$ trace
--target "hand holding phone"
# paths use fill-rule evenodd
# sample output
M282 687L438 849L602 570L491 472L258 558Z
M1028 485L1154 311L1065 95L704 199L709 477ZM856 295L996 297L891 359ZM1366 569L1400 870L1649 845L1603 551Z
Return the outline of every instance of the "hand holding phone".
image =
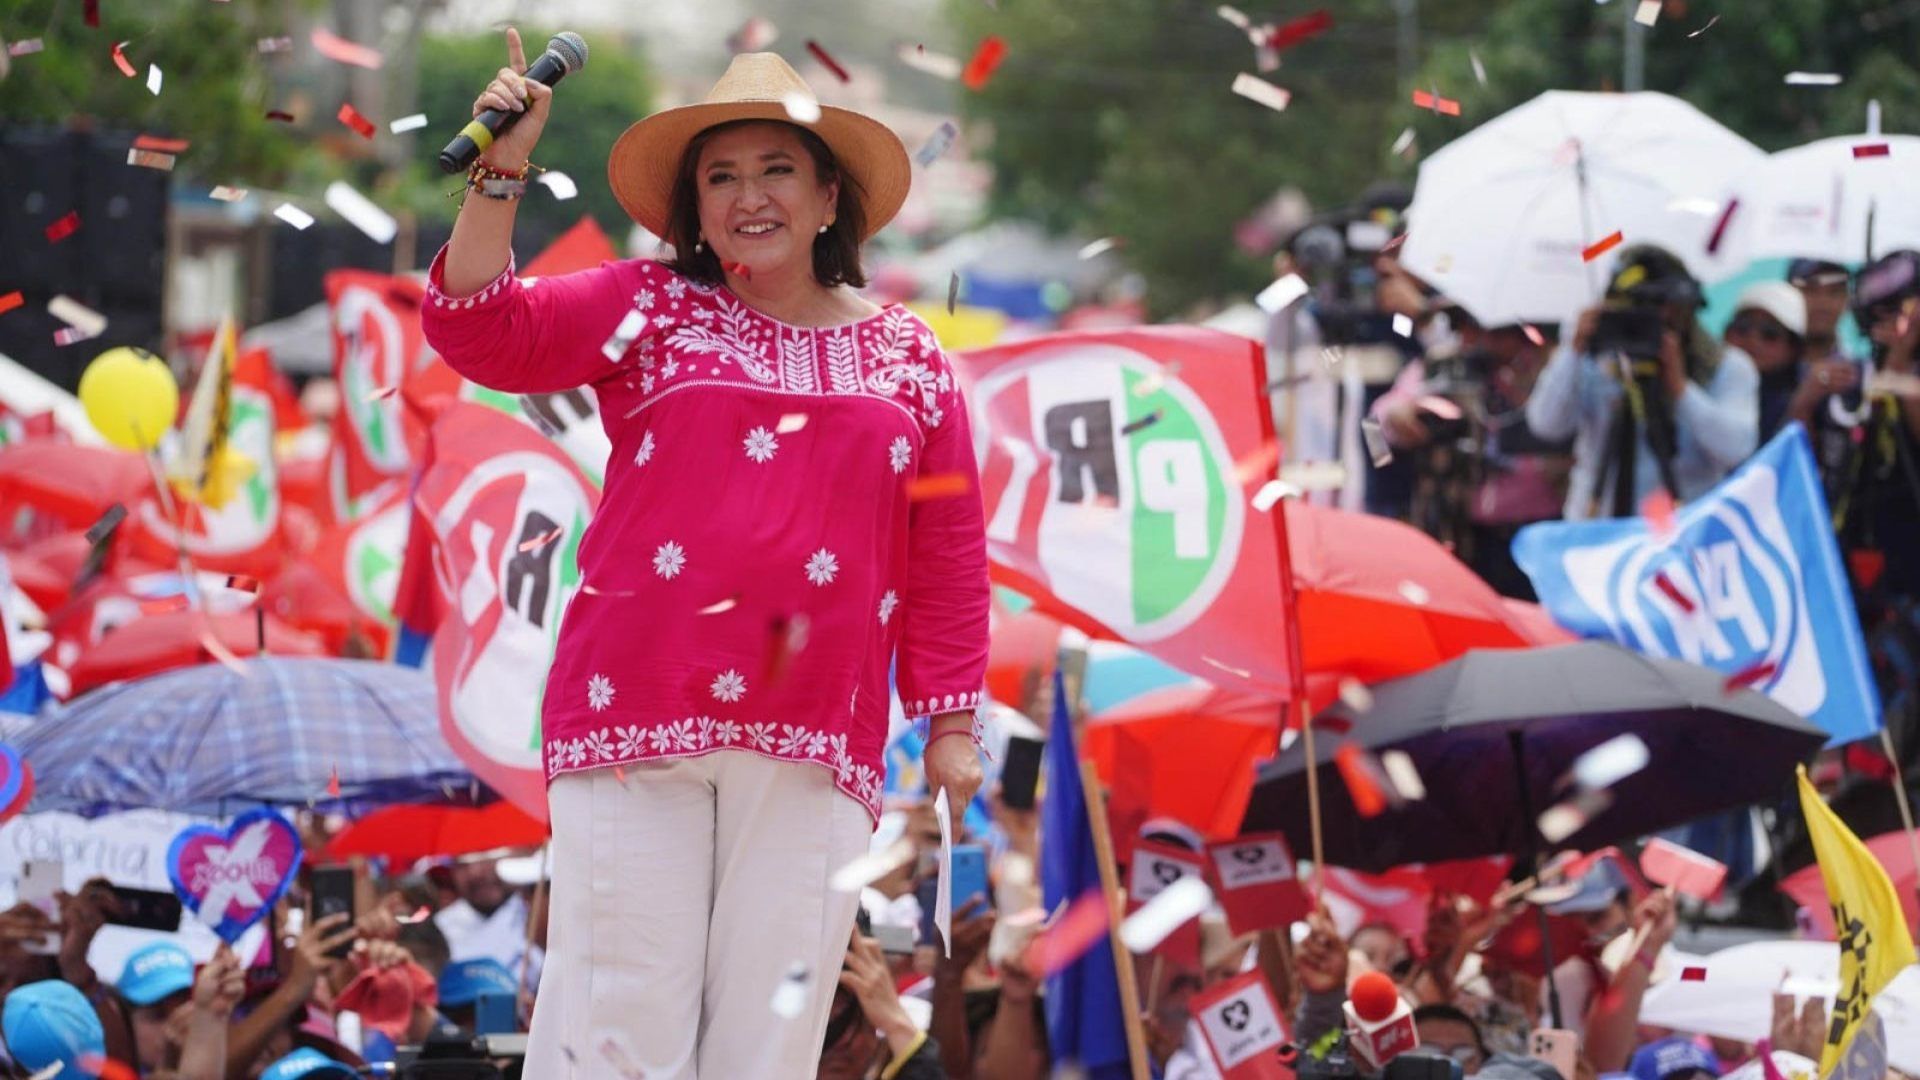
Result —
M315 868L311 875L312 921L316 923L333 915L345 915L345 927L350 929L355 917L355 879L353 870L349 865L335 864ZM350 936L325 952L327 956L336 959L346 958L350 951L353 940Z
M1573 1031L1562 1029L1538 1029L1531 1033L1529 1045L1529 1056L1549 1063L1559 1072L1564 1080L1575 1080L1579 1047L1579 1035Z

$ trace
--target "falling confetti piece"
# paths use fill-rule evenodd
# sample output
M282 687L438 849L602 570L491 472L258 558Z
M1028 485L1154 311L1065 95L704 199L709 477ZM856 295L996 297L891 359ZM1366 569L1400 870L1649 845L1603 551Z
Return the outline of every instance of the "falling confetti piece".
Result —
M341 794L341 786L337 766L334 766L331 771L329 781L327 787L327 794L333 798L339 798Z
M1122 922L1119 934L1122 944L1135 953L1149 953L1177 929L1204 913L1212 903L1213 893L1200 875L1186 875L1169 885Z
M1410 581L1402 581L1397 589L1405 600L1417 606L1423 606L1429 603L1431 597L1427 589L1416 582Z
M1415 129L1407 126L1400 134L1390 148L1390 152L1396 156L1404 155L1413 149L1416 139Z
M368 393L365 400L370 402L387 400L398 392L398 387L394 385L378 386Z
M1623 233L1617 230L1609 235L1583 249L1582 254L1583 261L1590 263L1607 252L1620 245L1623 241Z
M523 553L533 552L550 544L559 538L565 531L561 528L557 527L547 532L523 542L518 545L518 552Z
M125 77L134 78L138 75L137 70L124 54L124 47L131 42L123 41L112 46L111 53L112 60Z
M1583 791L1573 799L1555 805L1540 815L1536 824L1542 836L1551 844L1559 844L1580 831L1599 814L1611 805L1611 795L1606 791Z
M308 213L289 203L281 203L273 212L275 216L298 230L304 230L312 225L315 219Z
M954 314L960 287L960 279L958 273L954 272L950 277L946 308L949 315Z
M1390 750L1380 755L1380 764L1390 783L1404 801L1422 801L1427 796L1424 783L1410 755L1404 750Z
M1229 673L1241 678L1248 678L1252 675L1249 670L1233 666L1207 656L1201 656L1202 661L1218 669Z
M1338 461L1309 460L1287 464L1280 469L1280 479L1303 492L1333 491L1345 487L1349 476L1346 466Z
M1159 422L1163 415L1163 410L1156 409L1149 413L1124 425L1120 430L1120 434L1124 436L1134 434L1147 428Z
M6 51L10 57L17 57L34 54L42 51L44 47L42 39L35 38L9 43Z
M1216 10L1216 14L1221 18L1242 31L1250 30L1252 24L1249 18L1238 9L1228 5L1220 5Z
M1537 327L1530 323L1522 323L1522 329L1523 333L1531 343L1537 347L1544 347L1547 343L1544 335Z
M210 193L210 197L216 200L226 202L236 202L246 198L249 189L218 185Z
M1731 692L1735 690L1754 686L1767 680L1777 671L1777 663L1770 661L1761 661L1728 676L1723 683L1723 692Z
M915 153L915 160L923 168L928 167L946 152L958 135L957 125L950 121L944 121Z
M1609 788L1644 769L1650 761L1650 751L1646 743L1635 734L1626 733L1607 740L1588 750L1575 759L1570 771L1573 780L1582 788L1588 790L1601 790Z
M1294 19L1280 26L1268 35L1266 44L1276 50L1283 50L1322 33L1331 28L1333 21L1331 14L1323 9Z
M283 110L271 110L265 113L265 118L269 120L290 123L296 122L293 113Z
M1662 0L1640 0L1635 12L1634 21L1641 25L1651 27L1657 23L1662 9Z
M805 1008L808 996L807 989L811 979L807 965L796 961L788 970L772 996L769 1007L774 1014L784 1020L796 1019Z
M1281 64L1279 51L1266 44L1264 35L1256 47L1255 54L1255 64L1256 70L1264 74L1277 70ZM1263 36L1265 31L1269 28L1263 28Z
M1338 699L1355 713L1365 713L1372 708L1374 700L1373 694L1367 686L1356 678L1346 677L1341 680L1338 687Z
M1692 599L1683 592L1664 571L1654 576L1652 584L1684 614L1692 614L1696 606Z
M1646 519L1653 536L1662 538L1671 535L1675 527L1675 505L1671 494L1663 488L1656 488L1643 499L1639 508L1640 516Z
M149 63L145 85L150 94L157 96L161 93L163 78L162 70L155 64Z
M749 18L725 40L729 51L735 53L764 51L777 40L779 33L777 26L764 17L754 16Z
M822 113L819 101L810 94L795 90L787 93L781 98L783 107L789 117L798 123L809 124L817 122L821 117Z
M98 28L100 23L99 0L83 0L83 20L85 25L91 28Z
M723 261L722 265L725 272L735 275L745 280L751 280L751 268L747 264L739 262Z
M1889 143L1878 143L1857 145L1852 148L1852 157L1858 159L1890 156L1891 150Z
M1720 16L1716 14L1710 18L1708 22L1696 30L1691 32L1687 35L1690 39L1695 38L1704 33L1718 22Z
M1308 294L1310 286L1298 273L1288 273L1267 286L1255 298L1256 306L1271 315L1288 307Z
M1372 465L1376 468L1381 468L1391 463L1394 456L1393 451L1384 434L1379 421L1371 417L1366 417L1361 422L1361 431Z
M1091 242L1081 247L1077 253L1077 257L1082 260L1089 260L1097 257L1121 245L1120 238L1112 237L1105 237Z
M417 113L393 120L389 124L390 133L399 134L420 129L426 127L428 121L425 113Z
M1682 969L1680 977L1681 981L1692 981L1705 982L1707 977L1707 969L1703 967L1689 966Z
M929 51L922 45L903 43L896 48L896 56L903 63L910 67L936 77L951 80L959 79L963 70L963 63L957 58Z
M1284 111L1290 102L1290 92L1252 74L1241 72L1236 75L1231 86L1232 92L1277 112Z
M1283 480L1269 480L1254 495L1250 501L1252 507L1258 512L1264 513L1270 511L1282 498L1297 497L1301 494L1300 489Z
M190 146L190 140L163 137L145 134L136 137L132 146L136 149L176 155L185 152Z
M1005 56L1006 48L1004 40L997 35L989 35L982 40L965 66L962 76L962 83L970 90L978 91L984 88Z
M601 350L603 355L609 360L616 363L621 362L629 348L638 337L647 324L648 320L646 315L635 308L627 312L612 334L603 344Z
M81 1055L79 1063L85 1070L100 1080L138 1080L138 1075L129 1065L118 1060L109 1058L97 1053L88 1052Z
M77 211L71 211L51 223L44 230L49 243L56 243L68 237L80 227L81 219Z
M337 114L338 120L366 139L373 139L376 129L374 124L357 110L351 103L343 103Z
M1235 462L1234 473L1237 483L1243 486L1275 478L1273 470L1281 455L1281 444L1268 439L1260 447Z
M1469 49L1469 56L1470 63L1477 82L1480 86L1485 87L1488 82L1486 71L1482 61L1475 50Z
M1070 965L1107 935L1111 917L1111 908L1105 895L1096 885L1071 902L1050 926L1037 935L1025 954L1025 967L1035 977L1042 980Z
M710 615L723 613L737 607L738 597L729 597L697 610L696 614L703 615Z
M776 434L790 434L801 430L808 424L808 413L788 413L781 416L776 426Z
M228 575L225 584L226 588L249 593L257 595L260 591L261 587L259 580L253 577L245 575Z
M805 42L806 49L842 83L849 83L851 78L847 70L843 67L815 40L809 39Z
M0 315L24 305L23 295L19 290L15 290L0 296Z
M1392 319L1392 331L1398 336L1408 338L1412 337L1414 330L1414 323L1411 317L1403 313L1396 313Z
M83 340L97 336L105 330L108 324L108 317L61 293L52 298L47 305L48 313L76 330L79 336L73 340Z
M1787 73L1784 79L1785 85L1824 86L1836 86L1842 84L1842 76L1836 73L1820 73L1796 71Z
M290 51L292 47L292 38L285 36L269 37L258 39L256 46L258 52L265 54Z
M916 852L912 840L903 837L889 846L878 851L865 852L834 871L830 879L830 888L840 893L855 893L893 872L915 856Z
M960 472L949 472L916 477L907 484L908 501L917 502L963 495L972 489L967 474Z
M1355 812L1363 819L1376 817L1387 809L1388 801L1362 757L1364 752L1357 744L1345 743L1335 753L1335 763L1349 794Z
M311 33L310 40L313 47L325 57L339 63L370 69L380 69L384 60L380 51L337 36L323 28L316 27Z
M115 503L85 531L84 537L89 546L96 546L106 541L117 529L128 515L124 504Z
M1459 101L1445 98L1434 92L1416 90L1411 93L1414 106L1433 111L1437 115L1458 116L1462 114Z
M1709 254L1717 254L1722 242L1726 235L1731 222L1740 205L1740 200L1736 197L1729 200L1710 235L1707 244L1707 250Z
M547 187L557 201L565 201L576 197L578 193L577 185L568 174L555 170L549 170L539 175L537 182Z
M325 189L324 198L327 205L361 232L377 243L384 244L391 242L398 233L398 225L394 217L344 181L334 181Z

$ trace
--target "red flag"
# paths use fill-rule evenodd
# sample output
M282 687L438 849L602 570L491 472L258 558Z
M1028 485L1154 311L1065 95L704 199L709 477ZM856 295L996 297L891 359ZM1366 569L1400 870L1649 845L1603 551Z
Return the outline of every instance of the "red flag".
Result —
M1230 931L1237 936L1261 929L1286 927L1310 913L1313 904L1298 879L1296 863L1282 835L1278 832L1244 837L1234 841L1207 845L1210 877L1217 898L1226 915Z
M1295 1072L1280 1061L1279 1049L1291 1036L1272 993L1260 972L1251 970L1195 996L1189 1004L1190 1013L1198 1022L1223 1080L1291 1080Z
M1128 909L1130 916L1175 882L1187 876L1205 878L1205 868L1198 855L1178 846L1152 840L1140 840L1134 845L1130 870ZM1164 954L1171 964L1197 967L1200 957L1200 922L1195 918L1173 931L1152 951Z
M1720 892L1728 873L1728 866L1692 850L1656 837L1648 841L1640 856L1641 870L1649 880L1704 903L1712 900Z
M550 276L593 268L604 262L620 258L611 242L592 217L585 215L517 273L523 278Z
M1273 476L1271 458L1262 469L1236 470L1236 461L1257 460L1273 440L1262 349L1247 339L1205 329L1172 326L1055 334L961 354L954 361L970 388L990 555L996 579L1036 599L1042 609L1099 636L1130 641L1170 663L1224 686L1288 698L1293 684L1280 566L1284 518L1252 509L1248 499Z

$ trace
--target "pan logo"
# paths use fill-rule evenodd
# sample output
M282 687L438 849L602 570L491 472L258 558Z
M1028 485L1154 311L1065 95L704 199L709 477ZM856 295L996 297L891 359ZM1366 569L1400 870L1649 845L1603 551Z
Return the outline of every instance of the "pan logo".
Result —
M1816 712L1827 697L1827 683L1810 619L1803 569L1780 511L1779 476L1773 468L1751 467L1724 488L1725 497L1701 504L1705 512L1689 521L1667 542L1640 536L1565 552L1566 573L1582 600L1607 623L1611 636L1637 650L1731 672L1768 670L1753 686L1804 717Z
M1034 553L1053 593L1133 641L1159 640L1181 631L1207 610L1232 574L1239 552L1245 512L1230 453L1214 419L1198 396L1157 362L1131 349L1104 343L1083 343L1040 352L997 371L974 388L975 432L990 546Z

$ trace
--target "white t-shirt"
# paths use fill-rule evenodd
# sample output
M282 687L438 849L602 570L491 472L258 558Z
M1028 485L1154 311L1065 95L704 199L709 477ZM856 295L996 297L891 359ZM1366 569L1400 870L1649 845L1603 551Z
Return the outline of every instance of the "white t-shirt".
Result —
M483 916L465 900L459 900L435 914L434 922L448 941L451 960L456 962L484 958L494 959L518 977L523 955L527 956L528 970L525 980L528 986L537 987L545 951L535 944L529 954L526 934L529 905L524 895L516 892L489 916Z

